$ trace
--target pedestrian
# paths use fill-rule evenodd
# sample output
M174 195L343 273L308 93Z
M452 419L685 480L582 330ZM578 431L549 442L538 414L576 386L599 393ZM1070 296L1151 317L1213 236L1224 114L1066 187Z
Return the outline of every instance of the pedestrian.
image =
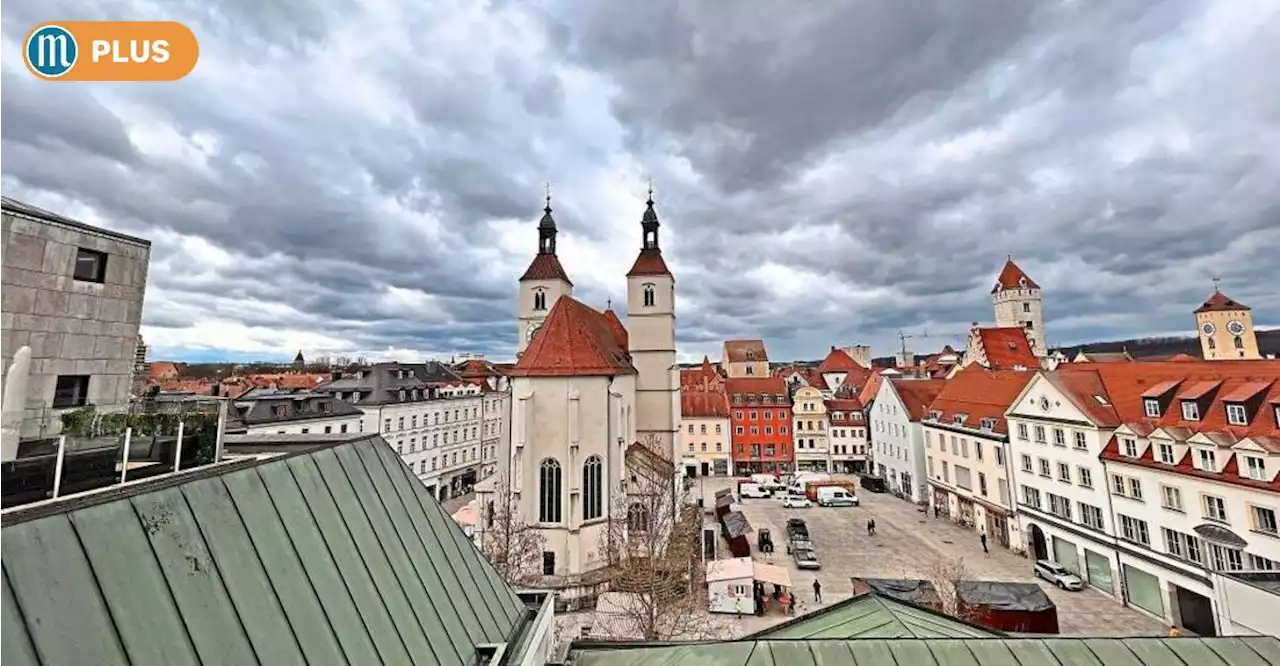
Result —
M816 603L822 603L821 590L821 584L819 580L815 578L813 585L814 595L814 599Z
M866 529L868 536L872 536L874 532L873 523L871 520L868 520L866 524Z
M1176 625L1171 625L1168 634L1169 637L1173 638L1182 637L1182 630Z
M940 511L940 506L935 504L933 508L934 517L938 519Z
M988 541L986 533L982 533L980 537L980 541L985 555L989 553L988 545Z
M873 517L870 521L871 534L874 536L876 532L877 527L874 519Z

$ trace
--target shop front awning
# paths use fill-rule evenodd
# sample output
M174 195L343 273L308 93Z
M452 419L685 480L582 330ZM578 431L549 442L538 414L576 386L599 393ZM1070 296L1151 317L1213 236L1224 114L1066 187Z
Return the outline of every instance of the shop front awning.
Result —
M786 568L757 561L753 563L753 575L754 579L763 583L769 583L789 588L792 584L790 578L789 572Z

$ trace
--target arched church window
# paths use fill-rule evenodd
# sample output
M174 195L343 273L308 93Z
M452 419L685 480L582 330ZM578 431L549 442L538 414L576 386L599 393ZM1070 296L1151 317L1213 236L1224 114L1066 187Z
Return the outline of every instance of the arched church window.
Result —
M546 293L542 290L537 290L534 294L534 309L540 311L546 309Z
M646 307L651 307L655 305L655 292L653 284L645 284L643 288L643 305Z
M1243 349L1244 347L1242 337L1236 336L1234 339L1234 347L1237 349Z
M1208 348L1212 350L1212 349L1216 349L1216 343L1214 339L1210 337L1211 338L1207 338Z
M583 512L583 520L587 521L599 518L603 515L603 494L602 473L603 465L601 457L596 454L588 458L584 464L583 471L583 487L584 491Z
M561 506L561 500L562 476L560 463L553 458L547 458L542 461L539 468L539 522L546 523L558 523L562 521Z

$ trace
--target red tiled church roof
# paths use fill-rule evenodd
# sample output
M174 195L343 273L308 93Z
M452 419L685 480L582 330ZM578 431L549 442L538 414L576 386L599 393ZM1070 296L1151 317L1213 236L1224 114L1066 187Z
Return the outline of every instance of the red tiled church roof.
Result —
M1010 369L1016 366L1031 368L1039 368L1039 362L1034 353L1023 329L1016 327L993 327L991 328L979 328L978 332L988 363L992 369Z
M556 376L611 376L636 373L626 347L622 344L607 315L597 311L569 296L563 296L558 299L550 312L510 374L517 377Z
M568 284L572 285L556 254L540 253L535 255L533 260L525 272L520 278L520 281L535 280L563 280Z
M1216 311L1249 311L1251 308L1235 301L1216 289L1213 294L1198 308L1193 312L1198 313Z
M651 249L642 249L626 277L631 277L651 275L656 276L672 276L664 260L660 249L653 248Z

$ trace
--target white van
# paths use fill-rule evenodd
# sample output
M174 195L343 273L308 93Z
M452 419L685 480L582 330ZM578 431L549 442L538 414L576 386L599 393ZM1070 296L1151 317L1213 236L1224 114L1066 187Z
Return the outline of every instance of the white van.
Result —
M767 498L771 497L771 493L756 483L742 483L739 487L739 495L741 499L752 498Z
M752 482L767 490L772 491L783 489L784 485L778 481L774 475L768 474L754 474L750 477Z
M829 507L838 506L858 506L858 501L857 497L843 488L835 486L825 486L817 489L817 502L819 506Z

